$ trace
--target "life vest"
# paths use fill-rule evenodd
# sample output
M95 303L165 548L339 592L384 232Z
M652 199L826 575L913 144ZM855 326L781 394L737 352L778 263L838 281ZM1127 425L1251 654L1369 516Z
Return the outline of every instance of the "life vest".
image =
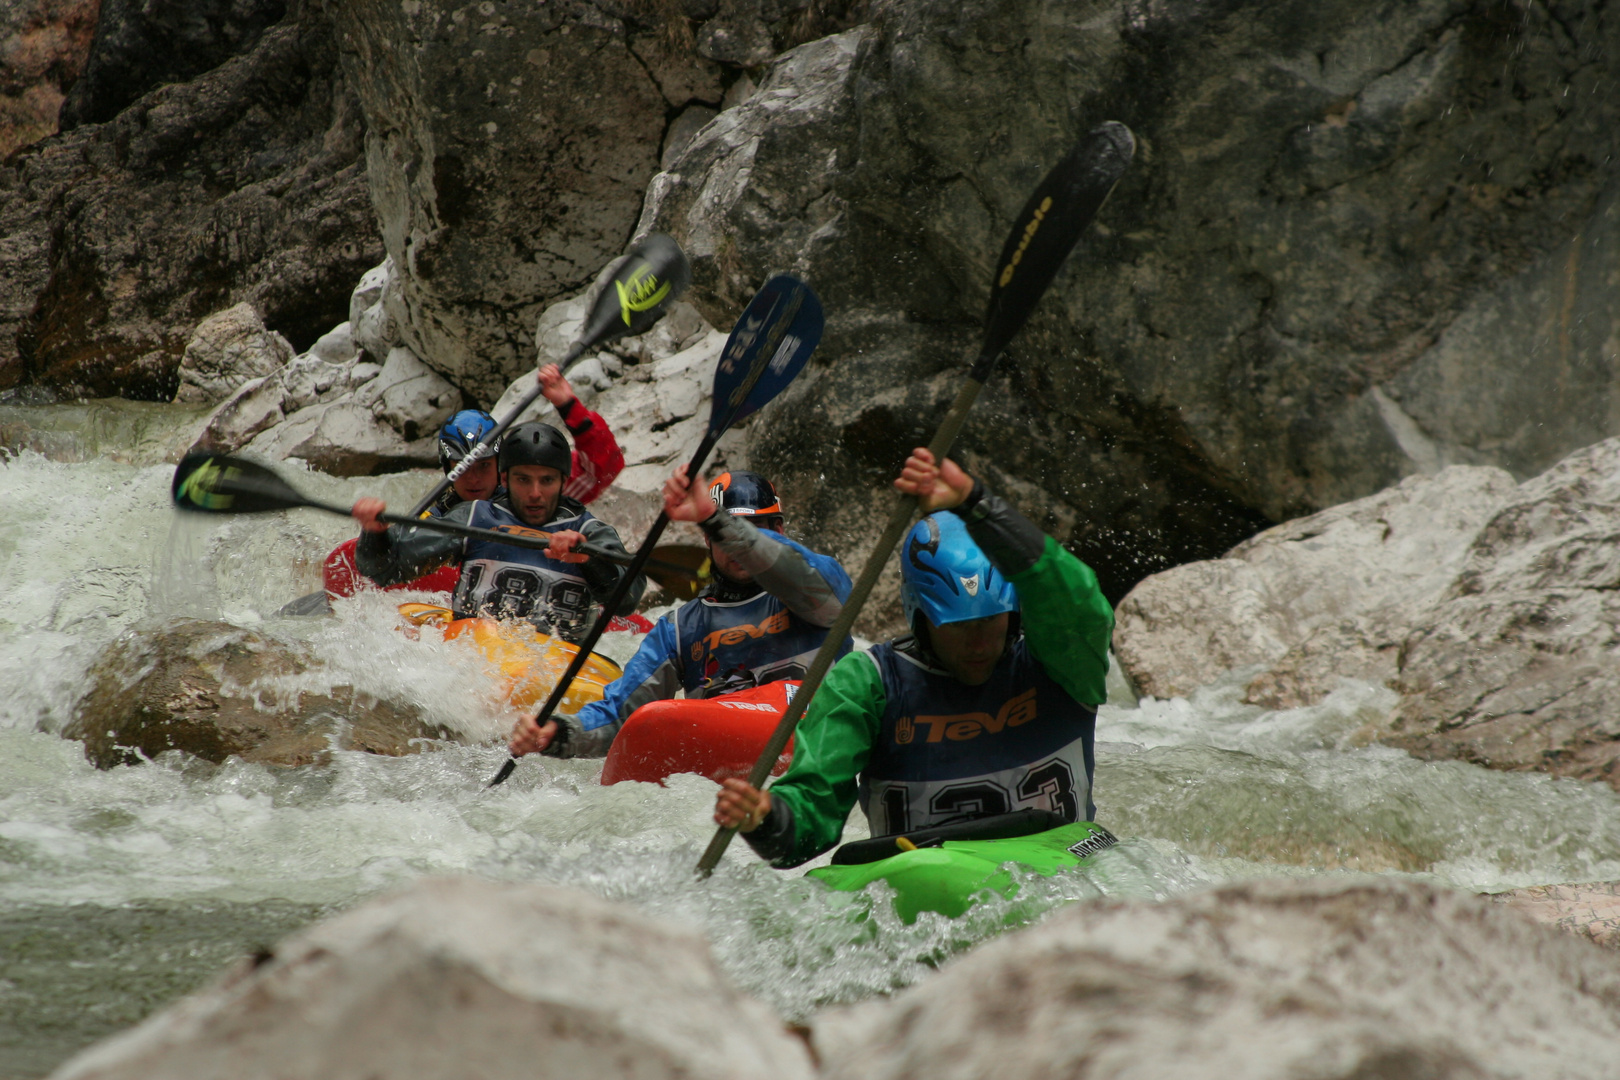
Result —
M579 565L548 558L543 550L512 546L481 538L469 538L464 550L460 580L452 599L457 616L480 616L498 619L529 619L545 630L568 636L586 624L593 600ZM534 534L541 531L527 525L504 505L481 500L473 503L468 524L478 528ZM570 502L564 502L542 531L583 530L593 515Z
M801 680L825 638L827 630L799 618L774 595L763 591L748 599L728 603L705 596L682 606L673 616L677 663L683 686L689 694L706 697L781 680ZM840 649L840 657L850 652L853 643L847 636Z
M859 784L859 799L874 838L1033 807L1053 811L1069 822L1092 819L1091 780L1094 764L1095 709L1075 701L1035 660L1021 637L1009 648L984 684L972 688L885 643L867 651L884 683L885 711Z

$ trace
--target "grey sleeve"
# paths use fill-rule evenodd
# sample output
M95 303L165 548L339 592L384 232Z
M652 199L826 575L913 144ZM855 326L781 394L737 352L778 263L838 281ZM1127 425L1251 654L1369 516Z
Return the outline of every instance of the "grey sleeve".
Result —
M465 539L459 536L407 526L392 525L382 533L362 532L356 546L356 566L359 572L378 585L387 586L413 580L427 573L460 560L465 548ZM473 504L463 503L444 515L444 520L466 524Z
M618 585L626 568L593 556L580 566L594 602L604 604ZM597 518L586 522L582 532L588 542L601 547L623 553L625 549L617 531L610 525ZM635 611L646 588L646 580L643 574L637 577L619 608L608 615L625 615Z
M751 574L756 582L778 599L796 615L815 626L828 627L836 620L842 608L842 603L833 586L799 549L791 543L770 536L743 518L724 512L717 512L699 524L704 533Z
M620 705L614 722L587 731L577 717L558 714L554 716L559 728L558 735L542 753L554 757L604 757L624 722L641 706L650 702L674 698L682 688L679 672L673 660L667 658L652 674L629 694Z
M987 491L976 478L973 489L965 502L953 510L964 522L972 539L985 553L995 567L1007 576L1018 574L1032 567L1045 550L1046 535L1004 499Z

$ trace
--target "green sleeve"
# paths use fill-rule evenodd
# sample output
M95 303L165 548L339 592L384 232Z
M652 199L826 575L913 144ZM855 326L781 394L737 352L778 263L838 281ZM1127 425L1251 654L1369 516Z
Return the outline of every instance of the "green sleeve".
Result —
M830 670L796 731L793 758L788 771L769 789L772 799L787 803L793 815L793 853L781 864L790 865L808 860L838 844L848 815L857 800L857 775L865 768L885 707L884 683L870 655L857 651L844 657Z
M1112 608L1100 590L1094 571L1048 536L1041 556L1029 568L1009 578L1018 592L1026 642L1032 655L1041 663L1049 675L1079 702L1095 706L1107 700L1106 683L1113 618Z

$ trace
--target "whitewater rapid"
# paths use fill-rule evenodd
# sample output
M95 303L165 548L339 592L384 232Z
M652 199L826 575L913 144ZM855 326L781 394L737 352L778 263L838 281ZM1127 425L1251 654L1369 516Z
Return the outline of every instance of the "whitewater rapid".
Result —
M1161 896L1255 874L1400 873L1474 891L1620 878L1620 800L1608 786L1417 760L1393 749L1359 746L1358 728L1394 704L1390 690L1349 681L1319 706L1276 713L1241 704L1242 672L1185 700L1132 702L1122 682L1098 716L1097 819L1125 840L1081 873L1026 881L1018 900L989 902L954 923L930 915L903 927L880 894L830 894L800 876L768 869L737 843L714 878L700 883L690 871L711 831L712 784L697 777L600 787L598 762L526 759L505 787L483 788L505 756L496 739L509 721L464 654L438 640L411 641L394 629L392 599L374 595L339 604L332 618L277 619L280 605L318 587L321 557L353 532L347 520L305 511L248 518L180 518L169 508L170 456L191 414L126 404L0 409L0 442L43 448L6 451L0 470L0 792L0 1076L40 1076L85 1042L130 1023L205 980L228 961L327 913L428 874L572 885L702 929L735 981L790 1018L913 983L942 959L1056 905L1108 895ZM173 752L147 764L97 772L59 731L73 718L90 666L118 634L181 617L219 619L316 650L328 666L299 677L312 691L343 683L411 702L478 743L396 759L338 751L327 765L287 769L228 762L217 767ZM287 464L278 467L311 495L344 504L364 492L408 504L431 482L427 473L340 480ZM635 646L626 634L603 649L623 659ZM865 834L857 813L845 838Z

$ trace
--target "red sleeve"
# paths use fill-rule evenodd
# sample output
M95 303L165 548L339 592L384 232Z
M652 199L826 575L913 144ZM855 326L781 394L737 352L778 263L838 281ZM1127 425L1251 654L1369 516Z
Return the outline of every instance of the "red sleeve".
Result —
M562 419L573 437L572 474L564 490L565 494L587 504L599 497L621 473L625 464L622 452L614 436L601 416L585 407L575 397L561 412Z

